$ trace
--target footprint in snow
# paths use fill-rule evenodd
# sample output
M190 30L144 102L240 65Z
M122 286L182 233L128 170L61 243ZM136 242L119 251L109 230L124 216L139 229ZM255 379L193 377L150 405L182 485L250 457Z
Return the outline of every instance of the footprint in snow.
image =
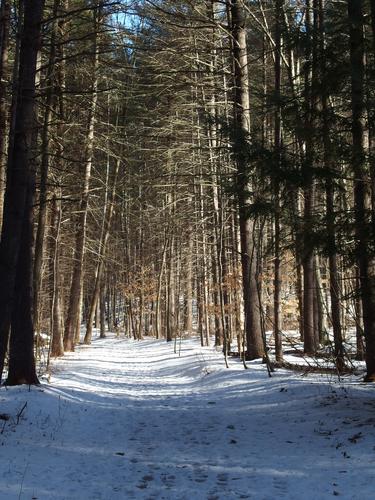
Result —
M204 470L200 469L194 469L194 481L198 483L203 483L207 480L208 476L208 474L206 474Z
M163 474L162 473L160 477L162 482L167 488L170 488L174 486L176 477L173 475Z
M288 488L287 483L285 479L279 478L278 477L273 479L273 487L277 490L279 491L279 496L283 496L288 493Z
M142 478L142 480L147 482L155 480L154 479L154 477L150 474L146 475L145 474Z
M139 489L144 489L148 488L149 483L153 481L155 477L150 474L147 474L143 476L141 480L136 486Z
M228 482L228 474L226 473L219 473L217 476L217 484L224 485Z

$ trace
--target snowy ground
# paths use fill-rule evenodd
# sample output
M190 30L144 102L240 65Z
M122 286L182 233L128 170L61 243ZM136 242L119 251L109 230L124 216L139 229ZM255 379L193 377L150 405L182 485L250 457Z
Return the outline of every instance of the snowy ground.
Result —
M230 369L225 369L221 354L212 348L200 348L196 339L183 341L180 358L173 353L173 346L160 341L148 340L137 342L131 340L110 338L95 341L91 347L84 347L55 363L51 381L38 388L0 388L0 499L65 499L69 500L122 499L223 499L251 498L258 500L289 499L327 499L337 495L343 499L375 499L375 388L363 385L352 377L339 382L330 376L304 376L280 370L269 380L264 366L254 361L246 372L237 360L230 360ZM26 401L26 406L17 421L17 416Z

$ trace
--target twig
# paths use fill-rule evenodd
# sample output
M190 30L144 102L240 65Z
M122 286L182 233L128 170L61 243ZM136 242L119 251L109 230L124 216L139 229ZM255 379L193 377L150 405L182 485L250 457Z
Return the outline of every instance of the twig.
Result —
M4 419L4 421L0 434L3 434L5 429L6 424L8 420Z
M27 402L25 402L23 406L19 412L17 414L17 418L16 425L18 425L23 412L27 406Z
M27 463L24 470L20 486L20 490L19 492L18 499L20 499L22 494L23 489L23 485L27 469L29 464ZM27 402L25 405L26 406Z

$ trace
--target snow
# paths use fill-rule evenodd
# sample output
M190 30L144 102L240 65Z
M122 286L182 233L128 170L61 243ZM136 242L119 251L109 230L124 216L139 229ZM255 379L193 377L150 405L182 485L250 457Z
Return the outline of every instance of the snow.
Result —
M220 352L211 347L200 347L197 339L183 339L180 357L173 352L173 344L154 340L140 341L112 337L95 340L91 346L81 346L76 351L55 362L51 378L39 387L0 388L0 414L9 421L0 419L0 499L90 499L188 499L201 500L252 498L258 500L289 499L326 499L334 497L363 500L374 498L375 460L375 394L373 386L362 384L359 377L345 377L339 381L332 375L308 375L279 370L269 379L265 366L257 361L250 363L247 371L237 359L229 359L230 368L226 369ZM23 412L17 417L26 402Z

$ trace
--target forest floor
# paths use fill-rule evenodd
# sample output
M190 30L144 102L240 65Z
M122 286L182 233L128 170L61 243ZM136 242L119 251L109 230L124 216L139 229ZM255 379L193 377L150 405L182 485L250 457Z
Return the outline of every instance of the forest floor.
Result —
M361 384L359 377L351 376L339 380L331 375L307 375L279 370L269 379L265 366L258 362L250 362L246 371L238 359L229 359L230 369L225 368L221 353L213 348L201 348L197 339L182 340L181 357L173 353L173 345L153 340L136 341L112 337L94 342L54 362L51 379L38 387L17 387L0 389L0 499L46 499L87 500L138 499L202 500L251 498L258 500L289 499L326 499L334 497L363 500L374 498L375 470L375 387Z

